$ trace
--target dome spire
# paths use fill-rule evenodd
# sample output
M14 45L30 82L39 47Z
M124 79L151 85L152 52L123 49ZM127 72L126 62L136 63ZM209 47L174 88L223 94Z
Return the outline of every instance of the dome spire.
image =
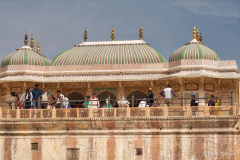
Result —
M87 27L85 27L84 38L84 42L87 42Z
M34 43L33 36L32 34L31 41L31 45L30 45L33 50L34 48Z
M24 40L25 46L28 46L28 35L26 30L25 38L25 42Z
M114 35L114 26L112 26L112 30L111 34L112 34L111 38L112 40L110 41L114 41L115 36Z
M197 27L197 31L196 38L198 42L199 40L199 32Z
M196 39L196 29L194 24L193 33L193 39Z
M38 38L37 47L37 52L40 53L40 43Z
M142 25L140 25L139 38L139 40L142 40L143 34L141 33L143 33L142 29Z
M202 44L202 36L200 31L200 38L199 39Z

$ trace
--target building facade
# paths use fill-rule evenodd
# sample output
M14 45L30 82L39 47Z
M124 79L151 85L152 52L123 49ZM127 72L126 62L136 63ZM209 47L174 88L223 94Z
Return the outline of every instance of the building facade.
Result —
M0 76L0 151L0 159L5 160L31 159L36 160L66 160L84 159L109 160L137 160L142 159L152 160L181 159L185 160L202 159L239 159L240 155L239 118L239 80L240 76L236 61L221 61L215 52L203 44L202 37L194 25L193 34L193 39L182 47L174 51L170 56L168 61L157 51L142 39L142 28L140 28L139 40L127 41L114 41L114 27L112 31L112 41L102 42L87 42L87 29L84 34L84 42L58 55L51 61L40 52L40 44L38 40L37 50L33 49L33 37L29 48L27 32L25 36L25 45L7 56L1 61ZM9 109L6 101L10 100L10 93L14 92L20 96L24 93L27 88L33 89L36 83L55 96L58 89L71 100L84 100L85 96L95 93L99 99L119 99L123 96L131 101L130 107L116 108L97 108L97 116L93 116L93 108L53 109ZM146 97L150 86L153 90L154 96L159 99L160 107L133 108L139 104L134 100ZM180 99L173 99L173 107L166 107L158 93L165 88L169 83ZM210 94L219 97L222 101L222 106L218 107L220 114L210 116L210 108L206 104ZM193 92L197 98L204 98L199 100L199 105L196 109L197 113L193 116L189 98Z
M25 36L25 45L3 59L1 63L0 76L0 96L2 101L9 100L11 92L15 92L19 95L23 94L27 88L34 89L34 84L38 83L41 88L51 91L51 94L56 95L56 91L60 90L69 97L70 100L84 100L84 96L94 93L101 99L105 99L110 96L111 99L119 99L123 96L128 99L143 99L148 93L148 88L152 87L155 98L161 98L157 94L169 83L178 96L184 98L189 98L192 93L195 93L198 98L206 98L212 95L216 96L222 99L223 105L228 105L239 104L239 72L236 61L221 61L216 53L202 43L202 37L194 26L193 35L193 40L175 51L171 54L168 61L157 51L142 39L142 28L140 28L139 40L125 41L114 41L114 29L112 29L112 41L100 42L87 42L87 30L85 30L84 42L78 45L74 45L74 47L54 57L52 61L48 60L47 57L40 53L40 44L38 40L37 51L27 45L28 41L27 32ZM189 100L173 100L173 104L178 105L184 105L189 103ZM200 105L204 105L206 100L200 99ZM31 46L33 46L33 37L31 41ZM135 106L136 104L130 105Z

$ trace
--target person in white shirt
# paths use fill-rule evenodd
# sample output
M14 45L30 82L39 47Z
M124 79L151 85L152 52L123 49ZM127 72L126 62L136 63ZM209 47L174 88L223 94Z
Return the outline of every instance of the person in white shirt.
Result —
M61 108L61 101L63 101L64 97L61 93L61 91L59 89L57 92L57 104L56 108Z
M98 99L95 95L95 93L92 94L92 99L90 99L90 104L92 108L98 108L100 106L99 103Z
M129 106L130 102L128 101L122 96L120 100L117 102L119 107L127 107L128 104Z
M67 95L63 94L64 97L63 102L63 107L66 108L67 108L69 104L69 99L65 96Z
M48 96L50 93L50 91L46 92L44 87L43 89L42 87L42 96L41 103L42 101L41 105L42 109L47 109L48 103Z
M175 97L179 98L178 97L174 92L172 88L170 88L171 86L169 83L167 86L167 88L166 88L162 91L160 93L161 96L165 97L165 105L166 103L168 107L171 107L171 105L172 93Z
M21 96L20 101L21 103L22 101L25 102L24 107L24 109L31 109L32 104L31 103L33 99L32 91L31 93L29 88L27 88L25 93Z
M143 101L142 100L139 104L139 107L146 107L146 98L144 98Z

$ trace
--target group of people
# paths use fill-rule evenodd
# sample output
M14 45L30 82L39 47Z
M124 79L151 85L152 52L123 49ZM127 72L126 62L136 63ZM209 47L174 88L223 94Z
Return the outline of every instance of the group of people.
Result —
M198 98L197 100L194 93L192 93L191 96L192 99L191 100L190 106L192 107L192 116L196 116L196 108L194 108L194 106L198 106ZM220 98L216 97L215 99L213 95L212 96L211 94L210 99L208 102L208 106L221 106L221 102ZM220 112L218 107L211 107L210 110L210 114L213 115L219 115L222 113Z
M57 95L56 99L53 95L49 95L50 93L50 91L46 92L45 88L39 89L39 84L35 84L35 88L34 89L30 91L30 88L27 88L25 93L19 98L13 91L11 94L11 98L9 104L10 108L12 109L16 109L16 107L19 107L21 109L40 109L40 108L45 109L50 109L54 107L57 108L61 108L61 102L63 102L63 107L67 108L69 105L69 101L65 94L63 94L62 95L60 90L57 91Z
M35 84L35 88L34 89L30 91L30 88L27 88L25 93L19 99L18 95L13 92L11 94L11 98L9 104L10 108L12 109L16 109L16 105L21 108L24 109L50 109L55 107L56 108L72 108L70 104L69 101L68 97L64 94L63 95L59 89L57 92L57 97L55 97L51 94L50 96L50 91L46 92L44 88L43 87L40 91L38 84ZM95 94L94 92L91 99L90 96L86 96L86 107L83 101L81 102L76 102L74 107L73 108L88 108L90 104L91 108L101 108L122 107L126 107L131 104L130 103L129 101L124 98L124 96L122 96L120 100L118 102L114 101L110 103L110 100L106 99L106 101L101 101L100 103L98 99ZM151 88L148 89L149 92L147 96L139 103L138 107L146 107L147 105L150 107L158 107L161 105L159 104L158 104L156 99L154 99L154 95ZM165 104L170 107L171 105L172 95L178 98L178 97L174 92L169 83L166 88L160 92L160 95L165 98ZM214 97L215 96L211 95L211 98L208 103L208 106L220 106L220 104L221 100L217 97L215 102ZM194 92L191 96L191 99L192 97L190 104L191 107L196 106L198 106L198 99L196 99ZM192 110L192 114L196 116L196 110L194 107ZM218 114L215 111L214 114ZM214 109L217 110L217 108Z
M154 94L152 92L152 88L149 88L148 90L149 92L147 96L148 97L146 97L139 103L139 107L146 107L148 105L150 107L158 107L161 105L159 104L158 104L156 99L154 99ZM173 95L178 98L178 96L174 93L173 88L172 90L170 83L169 85L168 83L167 88L166 88L160 92L160 95L165 98L165 104L170 107L172 105L171 101L172 99L172 95Z

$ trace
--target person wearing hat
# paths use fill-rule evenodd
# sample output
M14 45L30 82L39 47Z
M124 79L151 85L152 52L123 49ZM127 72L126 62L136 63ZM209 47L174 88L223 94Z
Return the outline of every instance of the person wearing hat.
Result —
M35 88L31 91L33 96L33 109L37 109L38 107L38 98L41 98L42 100L42 92L39 88L39 85L37 84L35 84Z
M152 88L147 89L149 90L149 94L147 96L147 104L150 108L154 102L154 94L152 92Z
M190 106L192 107L192 116L196 116L196 110L195 106L198 106L198 101L199 100L195 99L195 93L192 93L191 96L192 99L191 100Z
M121 96L121 99L117 102L119 107L126 107L131 103L125 99L124 96Z

